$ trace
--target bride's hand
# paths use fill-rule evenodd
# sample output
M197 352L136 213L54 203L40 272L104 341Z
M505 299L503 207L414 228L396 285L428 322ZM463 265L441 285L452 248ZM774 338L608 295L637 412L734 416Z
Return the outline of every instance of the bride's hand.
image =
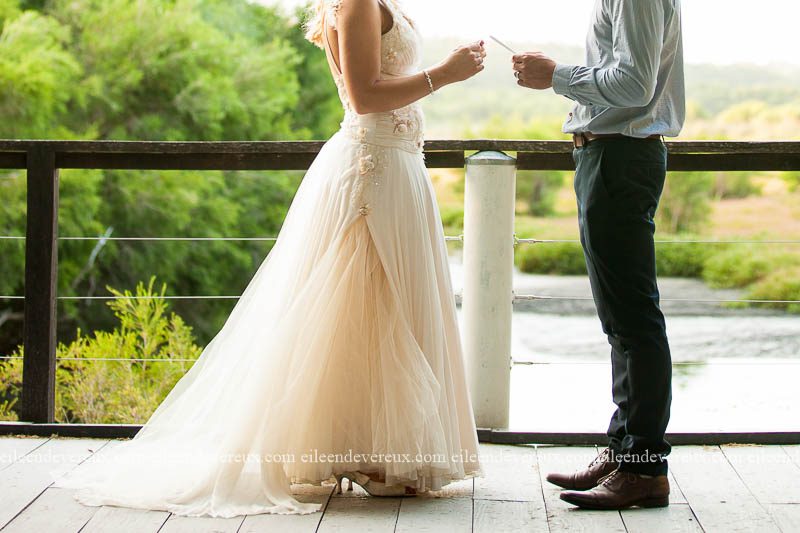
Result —
M441 68L443 75L448 83L460 82L470 78L481 72L484 68L483 62L486 55L483 41L479 41L468 45L464 45L457 48L441 63Z

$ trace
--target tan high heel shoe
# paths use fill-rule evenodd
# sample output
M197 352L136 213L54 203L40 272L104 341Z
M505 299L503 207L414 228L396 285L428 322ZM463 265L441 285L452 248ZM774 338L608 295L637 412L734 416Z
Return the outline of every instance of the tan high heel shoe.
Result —
M393 486L389 487L385 483L373 480L369 476L357 471L355 472L344 472L340 474L335 474L337 491L337 494L342 494L342 479L348 479L349 484L348 491L352 491L354 482L359 484L370 496L381 497L393 497L414 496L418 495L413 487L403 486Z

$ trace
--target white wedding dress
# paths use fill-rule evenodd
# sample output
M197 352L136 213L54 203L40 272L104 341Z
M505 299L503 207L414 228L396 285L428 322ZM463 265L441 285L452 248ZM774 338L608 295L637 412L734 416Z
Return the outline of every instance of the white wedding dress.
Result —
M384 473L388 484L414 485L421 492L441 489L447 482L481 475L476 430L466 380L442 225L434 193L423 159L423 116L417 103L392 112L357 115L350 105L340 73L335 78L346 114L340 130L325 144L300 185L273 249L258 269L220 331L131 441L120 441L68 473L55 473L56 486L75 489L74 498L87 505L110 505L168 511L179 515L228 517L259 513L304 514L320 510L320 504L301 503L292 496L291 483L322 484L336 473L355 470ZM418 33L393 0L384 1L395 21L391 30L382 37L382 76L401 76L418 71L420 46ZM329 0L327 22L334 25L338 0Z

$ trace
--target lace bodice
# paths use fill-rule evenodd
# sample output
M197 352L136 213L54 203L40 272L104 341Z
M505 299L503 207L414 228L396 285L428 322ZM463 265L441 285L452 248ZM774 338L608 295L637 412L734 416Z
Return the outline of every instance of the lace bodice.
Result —
M354 110L345 86L343 75L337 70L334 76L340 99L345 112L340 131L358 143L355 178L351 192L351 205L364 217L372 212L371 195L378 194L387 169L390 149L398 149L413 153L422 153L424 145L424 117L418 102L390 111L358 115ZM390 13L393 19L392 28L381 37L381 80L410 75L419 71L421 48L421 38L416 29L394 0L378 0ZM338 13L342 0L326 0L326 22L336 28ZM326 48L331 52L326 30Z
M362 142L369 141L379 145L389 142L394 146L416 152L422 151L424 143L424 118L419 103L416 102L402 108L387 112L359 115L354 111L346 90L342 74L337 72L334 77L345 113L341 128ZM379 0L391 14L393 19L392 28L381 37L381 79L387 79L410 75L419 72L421 56L421 41L419 33L400 7L396 4L396 0ZM326 0L326 21L335 28L339 7L342 0Z

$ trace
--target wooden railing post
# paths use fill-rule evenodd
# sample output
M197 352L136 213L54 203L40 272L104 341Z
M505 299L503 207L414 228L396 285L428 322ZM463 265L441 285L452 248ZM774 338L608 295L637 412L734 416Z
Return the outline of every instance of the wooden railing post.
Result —
M55 165L55 152L47 146L32 146L27 153L27 214L25 272L24 337L23 377L20 418L25 421L41 423L54 423L55 405L57 258L58 192L58 171Z

